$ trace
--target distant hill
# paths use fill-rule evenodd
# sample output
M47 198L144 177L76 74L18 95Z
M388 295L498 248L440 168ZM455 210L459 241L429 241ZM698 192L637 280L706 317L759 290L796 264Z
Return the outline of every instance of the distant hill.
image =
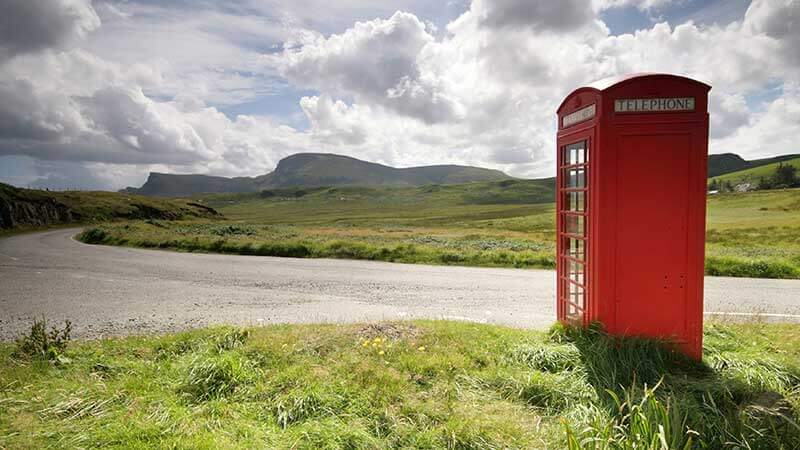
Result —
M239 193L293 187L346 186L416 186L435 184L441 185L508 180L513 178L500 171L469 166L449 165L440 165L406 168L395 168L340 155L315 153L300 153L282 159L272 173L252 178L245 177L229 178L201 175L177 175L157 173L151 173L145 184L140 188L126 188L124 192L153 196L174 197L213 193Z
M790 154L767 158L748 161L738 155L731 153L724 153L726 154L709 155L708 164L708 178L715 177L726 174L768 165L775 164L779 162L800 158L800 154Z
M141 188L127 188L122 192L161 197L178 197L205 194L228 193L248 193L298 187L310 188L317 187L356 186L379 187L413 187L431 185L444 185L511 180L515 179L500 171L476 167L453 165L441 165L405 168L395 168L339 155L315 153L302 153L283 158L272 173L256 177L243 177L231 178L203 175L188 175L152 173ZM797 159L800 155L787 155L748 161L734 153L709 155L708 176L713 177L755 168L770 166L779 162Z
M193 217L214 217L219 215L215 210L201 204L163 199L154 199L141 196L120 193L75 191L57 192L18 188L0 183L0 230L4 230L46 226L62 224L98 222L119 219L154 219L169 220Z

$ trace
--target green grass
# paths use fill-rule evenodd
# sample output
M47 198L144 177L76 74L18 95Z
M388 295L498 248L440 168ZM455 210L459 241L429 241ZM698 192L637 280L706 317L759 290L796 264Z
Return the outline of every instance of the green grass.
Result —
M800 326L711 324L706 327L704 364L690 362L658 342L634 339L615 340L594 329L582 332L557 327L546 333L459 322L419 321L365 325L285 325L245 329L213 328L168 335L72 342L61 362L12 359L13 345L0 344L0 448L366 448L643 448L797 448L800 438Z
M768 179L773 176L779 164L791 165L800 169L800 158L796 158L778 163L774 163L743 170L714 177L709 179L709 184L712 179L717 180L718 183L729 182L734 186L744 183L751 183L757 187L761 178Z
M552 193L539 184L524 180L451 186L430 186L419 188L339 188L289 189L270 191L265 194L219 195L206 198L205 202L221 211L227 219L223 221L134 222L97 227L92 236L84 236L86 242L190 251L279 256L349 258L415 263L526 268L553 268L555 248L555 206L547 201ZM716 195L709 197L706 272L713 275L777 278L800 278L800 189Z

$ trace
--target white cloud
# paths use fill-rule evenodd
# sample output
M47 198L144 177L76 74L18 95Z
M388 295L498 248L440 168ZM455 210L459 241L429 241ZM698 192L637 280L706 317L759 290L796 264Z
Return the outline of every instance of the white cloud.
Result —
M710 128L710 133L712 138L723 138L729 136L741 127L749 123L751 114L743 95L739 94L726 94L723 92L712 92L710 96L710 104L709 109L714 112L710 116L711 121Z
M800 1L794 0L763 0L754 1L748 9L745 16L745 26L753 35L762 33L778 41L779 45L783 50L783 56L790 62L794 64L800 64Z
M764 112L754 114L746 125L739 128L733 133L721 139L712 141L712 150L719 153L726 152L733 152L755 158L791 153L798 153L797 137L800 132L800 84L796 81L785 85L783 95L768 104Z
M374 103L407 116L415 117L430 123L440 122L452 118L456 113L457 107L438 83L436 77L424 73L418 62L418 57L425 46L433 42L433 37L426 31L425 24L412 14L397 12L390 18L357 23L342 34L333 35L328 38L317 35L294 48L288 48L278 57L280 73L297 85L325 90L335 95L353 96L359 101Z

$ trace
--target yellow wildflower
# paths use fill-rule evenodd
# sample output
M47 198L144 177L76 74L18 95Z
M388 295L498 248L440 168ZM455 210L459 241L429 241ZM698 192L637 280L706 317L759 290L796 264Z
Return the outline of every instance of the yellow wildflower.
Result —
M418 347L418 350L422 352L423 352L427 349L426 348L425 346L422 346Z
M383 355L386 353L382 350L377 354L382 355Z

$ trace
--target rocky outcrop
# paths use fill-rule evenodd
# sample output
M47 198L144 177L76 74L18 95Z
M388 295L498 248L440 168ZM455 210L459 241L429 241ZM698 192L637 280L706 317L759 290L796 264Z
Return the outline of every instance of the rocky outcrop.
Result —
M127 219L141 220L145 219L164 220L175 220L194 217L220 217L220 213L204 204L162 199L157 200L139 196L102 192L52 192L18 188L0 183L0 230L24 227L43 227L52 225Z
M82 217L65 205L52 198L19 198L19 196L8 195L8 191L0 193L0 229L10 229L22 226L43 226L75 222L79 221Z

